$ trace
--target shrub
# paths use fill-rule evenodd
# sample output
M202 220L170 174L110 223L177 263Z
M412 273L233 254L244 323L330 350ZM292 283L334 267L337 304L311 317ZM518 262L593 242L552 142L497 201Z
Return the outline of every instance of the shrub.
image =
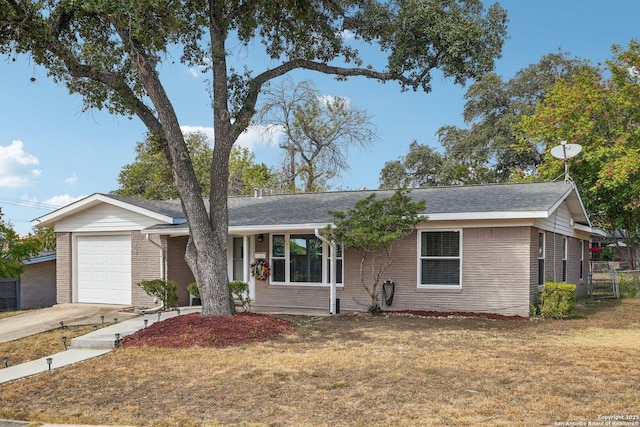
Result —
M575 305L576 301L576 286L577 285L557 282L546 282L540 295L540 312L543 317L548 318L567 318Z
M228 284L233 297L241 302L245 310L248 311L250 310L250 304L251 300L249 297L249 287L248 283L241 281L232 281Z
M197 282L191 282L191 283L187 285L187 291L192 295L197 298L200 298L199 289L197 285Z
M620 295L624 298L633 298L637 296L638 290L638 285L640 281L640 277L636 276L632 273L618 273L619 279L619 285Z
M241 302L247 312L250 308L250 304L251 300L248 295L249 295L249 287L248 283L241 281L232 281L228 284L233 297ZM199 290L196 282L191 282L187 287L188 292L195 296L200 299Z
M176 306L178 301L177 286L175 282L169 280L159 279L154 279L152 280L147 280L139 282L138 284L148 295L156 297L161 301L166 309L172 308Z

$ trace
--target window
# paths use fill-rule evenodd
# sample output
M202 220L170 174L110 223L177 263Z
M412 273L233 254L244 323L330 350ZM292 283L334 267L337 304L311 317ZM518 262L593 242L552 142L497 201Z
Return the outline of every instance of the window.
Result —
M342 247L339 243L336 246L336 251L335 255L336 261L336 284L342 284L343 266L343 258ZM329 253L327 257L327 278L326 282L330 283L331 273L331 254Z
M318 283L322 282L322 241L313 235L291 235L289 241L289 262L290 266L289 273L289 282Z
M545 279L545 235L542 231L538 235L538 285L543 287Z
M580 253L580 262L579 279L581 280L583 279L584 259L585 245L585 241L581 240Z
M233 237L232 242L232 276L233 280L244 280L243 261L243 237Z
M278 284L321 285L330 283L330 259L329 248L324 245L322 241L312 234L272 234L271 239L271 283ZM336 275L336 283L342 283L342 248L338 246L336 257L337 268Z
M562 281L566 283L567 277L567 263L568 243L567 238L563 238L562 241Z
M429 287L433 286L442 287L461 287L461 231L423 231L420 233L419 248L420 255L418 272L419 272L419 286Z

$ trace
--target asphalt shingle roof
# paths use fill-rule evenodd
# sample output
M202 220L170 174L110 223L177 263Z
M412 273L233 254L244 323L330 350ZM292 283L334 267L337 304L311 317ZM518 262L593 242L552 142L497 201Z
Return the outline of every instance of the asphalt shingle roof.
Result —
M425 200L427 206L424 215L437 214L541 212L547 212L573 190L573 184L565 182L545 182L541 183L496 184L463 186L433 187L414 189L410 193L415 200ZM354 191L265 195L259 198L249 196L229 197L229 227L273 226L282 225L324 224L332 222L333 218L328 211L345 211L354 206L357 201L373 193L379 198L388 197L393 194L394 190L364 190ZM157 212L178 214L182 217L181 204L176 201L145 201L115 196L109 196ZM163 226L158 228L174 228L178 226Z
M416 200L425 200L427 206L424 214L448 213L491 212L520 212L547 211L559 201L571 188L570 184L562 182L503 184L468 186L432 187L411 190L411 195ZM333 221L333 217L329 214L330 210L344 211L354 206L357 201L373 193L379 198L390 197L394 190L379 190L375 191L357 191L268 195L261 198L249 197L229 198L229 216L230 226L324 223Z

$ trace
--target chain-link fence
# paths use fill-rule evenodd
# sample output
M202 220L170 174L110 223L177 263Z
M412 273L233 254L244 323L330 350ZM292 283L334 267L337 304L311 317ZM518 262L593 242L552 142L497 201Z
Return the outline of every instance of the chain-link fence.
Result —
M620 297L636 297L640 296L640 270L617 270L616 273L618 283L619 293Z
M635 270L621 269L619 263L601 262L590 262L589 285L589 293L590 297L606 298L635 297L640 295L640 270Z

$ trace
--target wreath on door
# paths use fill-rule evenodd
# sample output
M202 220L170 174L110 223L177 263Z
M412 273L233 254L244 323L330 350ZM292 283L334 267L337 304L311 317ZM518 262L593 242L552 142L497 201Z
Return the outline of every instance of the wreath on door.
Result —
M250 264L251 272L254 278L258 280L266 280L270 274L270 270L268 261L263 259L257 259L252 263Z

